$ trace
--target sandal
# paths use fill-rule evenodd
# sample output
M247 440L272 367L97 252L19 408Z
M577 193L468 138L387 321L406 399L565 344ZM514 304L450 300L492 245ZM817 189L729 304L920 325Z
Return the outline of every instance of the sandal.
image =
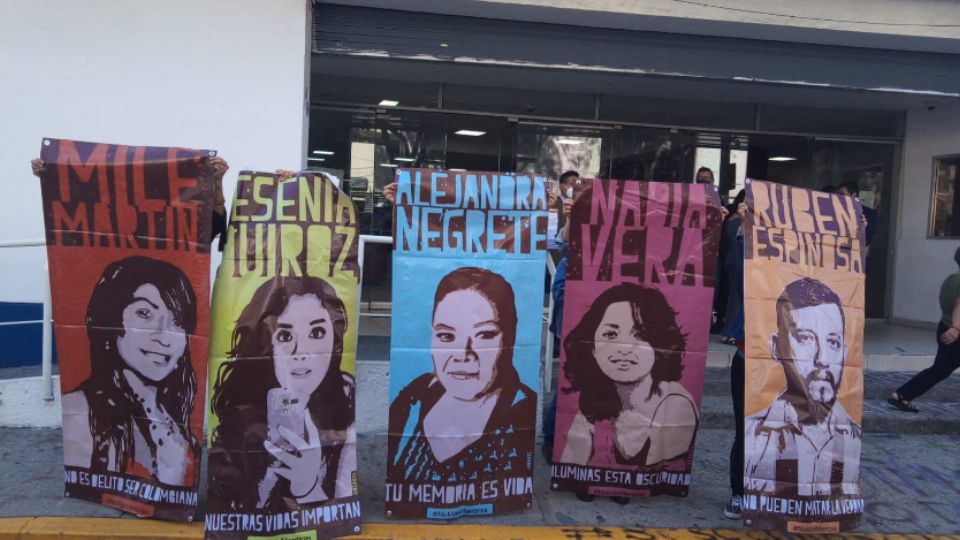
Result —
M736 339L732 337L727 336L722 338L721 343L728 345L736 345Z
M905 412L918 413L919 409L908 400L903 399L899 393L895 392L887 399L887 403L893 406L899 410Z

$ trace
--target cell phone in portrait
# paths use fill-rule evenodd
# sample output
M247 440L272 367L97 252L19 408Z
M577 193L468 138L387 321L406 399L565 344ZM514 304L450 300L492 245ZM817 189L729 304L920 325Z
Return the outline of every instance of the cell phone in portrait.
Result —
M267 396L267 420L268 426L267 439L279 447L287 451L294 451L295 449L292 444L284 438L279 428L283 427L303 438L305 434L305 417L306 403L300 396L284 388L275 388L268 391Z
M588 190L592 185L594 179L588 178L579 177L573 182L574 200L578 197L584 192Z

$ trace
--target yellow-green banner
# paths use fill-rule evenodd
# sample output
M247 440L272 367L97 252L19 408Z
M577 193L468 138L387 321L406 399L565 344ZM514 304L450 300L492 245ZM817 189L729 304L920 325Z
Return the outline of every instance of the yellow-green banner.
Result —
M357 493L354 362L356 350L359 227L356 208L348 195L321 173L301 173L289 179L275 174L245 171L239 175L223 260L217 274L211 311L208 496L205 527L207 538L334 537L359 531L360 511Z

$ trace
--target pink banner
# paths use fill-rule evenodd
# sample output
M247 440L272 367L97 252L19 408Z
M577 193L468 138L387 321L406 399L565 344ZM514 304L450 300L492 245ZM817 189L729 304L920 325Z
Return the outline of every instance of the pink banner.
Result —
M664 494L687 495L705 368L721 216L718 196L713 186L635 181L598 180L576 200L571 214L570 235L552 478L553 489L600 495L642 497Z

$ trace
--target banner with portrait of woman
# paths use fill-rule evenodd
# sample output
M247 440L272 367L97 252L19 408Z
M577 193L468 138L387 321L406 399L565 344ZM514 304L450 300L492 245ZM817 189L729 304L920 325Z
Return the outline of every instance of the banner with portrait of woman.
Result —
M532 506L533 460L542 321L548 203L545 178L531 175L401 169L397 171L392 287L393 301L386 500L387 514L394 517L446 519L527 509Z
M289 178L269 173L241 171L228 226L226 247L214 288L210 356L208 480L205 525L207 539L251 539L295 534L297 538L330 538L359 532L360 510L358 495L355 414L355 364L358 315L357 309L359 216L351 199L324 174L302 172Z
M140 516L182 521L192 520L197 508L208 334L209 262L215 182L209 158L216 155L211 151L92 143L44 138L41 150L41 182L56 342L60 360L66 496L99 502Z
M609 180L598 180L573 203L568 231L569 247L552 474L552 489L607 496L646 497L663 494L687 496L706 362L721 215L717 191L709 185Z
M745 435L743 520L748 526L799 533L833 533L858 527L864 506L860 484L861 421L863 404L864 234L861 203L852 197L753 180L746 187L745 272L746 361Z

